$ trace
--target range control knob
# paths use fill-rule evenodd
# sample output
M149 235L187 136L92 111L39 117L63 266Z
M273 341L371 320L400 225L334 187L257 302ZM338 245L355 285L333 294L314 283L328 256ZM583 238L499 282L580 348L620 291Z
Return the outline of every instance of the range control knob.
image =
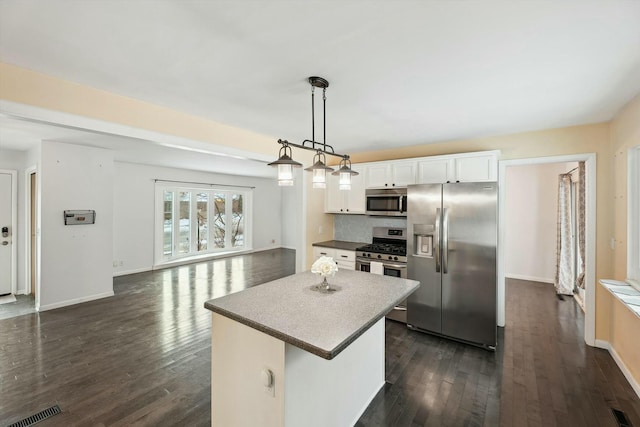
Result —
M396 262L398 259L397 255L396 257L393 258Z
M362 256L365 257L366 257L366 253L362 253Z
M381 255L377 255L378 260L379 259L382 258Z
M391 256L389 256L388 259L391 260L394 258Z

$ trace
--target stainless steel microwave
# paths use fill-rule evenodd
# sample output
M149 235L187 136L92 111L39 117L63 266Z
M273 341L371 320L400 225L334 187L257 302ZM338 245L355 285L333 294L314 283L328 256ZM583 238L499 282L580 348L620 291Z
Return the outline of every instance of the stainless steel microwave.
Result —
M383 216L394 216L407 217L407 188L394 188L392 189L366 189L366 215Z

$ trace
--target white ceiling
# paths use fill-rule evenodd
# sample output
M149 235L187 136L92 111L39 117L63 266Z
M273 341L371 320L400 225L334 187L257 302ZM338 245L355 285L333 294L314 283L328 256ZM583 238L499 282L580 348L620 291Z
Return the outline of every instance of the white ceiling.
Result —
M345 153L607 121L640 90L640 1L622 0L582 1L286 1L154 1L0 0L0 61L172 108L267 135L275 139L284 138L296 143L311 137L310 88L305 78L317 74L331 81L327 93L327 140L339 153ZM321 125L316 127L316 139L322 140ZM321 121L321 104L317 104L317 121Z

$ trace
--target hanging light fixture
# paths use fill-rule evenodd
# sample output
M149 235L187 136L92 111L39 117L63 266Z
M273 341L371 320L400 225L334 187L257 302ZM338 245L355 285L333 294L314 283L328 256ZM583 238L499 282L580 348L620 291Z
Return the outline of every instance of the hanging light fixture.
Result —
M321 151L319 149L313 159L314 163L311 167L305 168L306 171L312 171L312 188L326 188L326 173L334 170L330 167L326 166L326 161L325 154Z
M282 144L282 146L279 151L279 159L268 164L270 166L278 166L278 186L292 186L294 182L293 180L294 176L293 167L298 168L302 166L302 164L293 160L291 156L291 149L289 145L286 141L279 140L278 142Z
M338 170L332 173L332 175L339 175L339 190L351 190L351 176L360 174L359 173L351 169L351 161L347 158L343 158L340 162L340 166Z
M313 188L326 188L326 173L334 169L327 166L325 154L343 158L340 162L340 169L332 174L335 175L340 175L340 189L350 190L351 175L358 175L358 172L351 170L351 163L348 155L337 154L331 145L326 144L326 89L329 85L328 81L321 77L312 76L307 79L311 85L312 117L312 140L303 140L302 144L295 144L285 140L279 139L278 143L282 145L279 154L279 159L269 164L271 166L278 166L278 183L282 186L289 186L293 185L293 167L300 167L301 163L295 162L292 158L291 147L317 151L313 159L314 165L304 169L313 173L312 182ZM322 88L323 92L323 143L315 141L315 88Z

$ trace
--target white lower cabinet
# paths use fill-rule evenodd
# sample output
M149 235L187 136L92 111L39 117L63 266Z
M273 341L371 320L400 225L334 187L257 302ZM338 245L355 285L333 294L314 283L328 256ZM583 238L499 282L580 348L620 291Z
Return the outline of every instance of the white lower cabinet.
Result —
M351 270L355 270L355 251L344 250L317 246L313 246L314 255L314 259L318 259L322 256L326 256L331 257L335 260L337 265L339 269Z

